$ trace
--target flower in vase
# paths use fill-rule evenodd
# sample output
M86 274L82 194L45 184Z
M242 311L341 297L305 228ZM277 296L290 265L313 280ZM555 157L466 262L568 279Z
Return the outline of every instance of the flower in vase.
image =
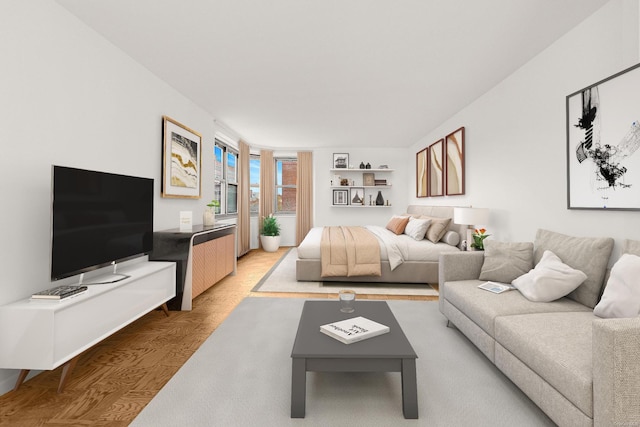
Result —
M491 235L486 234L486 229L482 228L483 229L475 229L473 235L472 234L473 242L471 245L471 247L477 250L484 250L484 242L483 244L484 239L485 239Z

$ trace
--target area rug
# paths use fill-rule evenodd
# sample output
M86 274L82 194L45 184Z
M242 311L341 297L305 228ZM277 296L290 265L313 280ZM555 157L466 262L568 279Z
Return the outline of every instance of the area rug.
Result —
M555 425L514 385L501 373L457 329L446 327L446 319L439 313L437 302L393 300L388 303L417 354L417 372L419 420L405 420L402 413L401 377L399 373L307 373L306 418L290 419L291 352L304 300L295 298L265 298L249 297L244 299L133 421L132 426L322 426L493 426L551 426Z
M439 292L426 284L373 283L343 282L309 282L296 280L296 263L297 255L296 248L291 248L280 260L260 281L253 289L254 292L276 292L299 293L335 293L344 288L354 289L356 293L382 295L406 295L437 296Z

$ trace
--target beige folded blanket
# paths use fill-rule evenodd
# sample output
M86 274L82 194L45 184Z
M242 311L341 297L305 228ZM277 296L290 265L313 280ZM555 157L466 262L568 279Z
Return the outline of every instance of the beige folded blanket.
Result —
M321 277L340 276L381 276L380 249L376 236L363 227L357 226L331 226L323 228L321 243L321 262L322 268Z

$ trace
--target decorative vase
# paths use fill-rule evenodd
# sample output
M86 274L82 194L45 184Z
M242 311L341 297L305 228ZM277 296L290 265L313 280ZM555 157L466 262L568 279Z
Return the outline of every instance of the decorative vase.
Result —
M371 169L371 167L370 163L367 163L365 167L365 169Z
M280 236L270 236L260 235L261 243L263 250L267 252L275 252L278 250L280 243Z
M362 161L359 166L360 169L365 169L365 165Z
M203 226L208 227L213 226L215 223L215 209L216 208L207 206L203 214Z
M376 205L379 206L383 206L384 204L384 199L380 191L379 190L376 199Z

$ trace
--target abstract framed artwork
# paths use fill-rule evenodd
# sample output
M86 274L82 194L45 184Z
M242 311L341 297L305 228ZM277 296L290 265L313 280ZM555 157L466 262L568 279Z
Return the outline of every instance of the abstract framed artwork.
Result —
M429 197L444 196L444 139L440 139L428 147L428 193Z
M428 154L427 147L416 154L416 197L427 197L428 195L427 187L428 179L427 171L428 167L428 162L427 164L428 157L427 152Z
M566 100L567 166L567 209L580 209L640 210L640 154L636 153L640 145L640 99L637 95L640 84L640 63L567 96Z
M446 162L445 195L463 195L465 192L465 179L464 168L465 166L464 151L465 128L461 127L445 137Z
M334 189L333 192L333 205L348 205L349 203L349 190Z
M161 193L162 197L175 198L200 198L201 190L201 148L202 138L201 134L164 115L163 117L163 153L162 184Z

